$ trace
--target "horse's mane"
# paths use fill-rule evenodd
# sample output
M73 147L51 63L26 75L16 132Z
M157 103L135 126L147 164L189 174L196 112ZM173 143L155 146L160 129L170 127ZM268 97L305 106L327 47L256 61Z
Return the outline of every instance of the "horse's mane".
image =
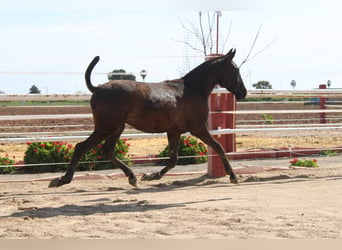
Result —
M190 78L196 76L194 75L198 75L198 73L203 71L203 69L209 65L212 65L215 60L216 62L216 60L221 58L225 56L220 56L222 57L216 57L212 59L206 61L202 63L190 71L181 78L183 80L184 80L190 77Z

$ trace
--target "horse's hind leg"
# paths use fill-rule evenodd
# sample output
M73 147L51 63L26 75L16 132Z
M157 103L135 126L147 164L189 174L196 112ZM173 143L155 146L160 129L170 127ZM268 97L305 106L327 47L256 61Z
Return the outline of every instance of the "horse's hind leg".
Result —
M142 180L144 181L157 180L161 179L165 174L177 164L178 158L178 146L180 135L178 134L169 134L168 132L167 137L168 135L169 150L170 158L166 166L160 172L156 172L151 174L144 174L141 179Z
M97 144L101 142L101 141L104 137L103 134L96 131L94 131L86 140L77 144L74 152L68 169L65 175L60 178L58 178L54 179L50 182L49 187L57 187L66 184L70 183L72 181L77 164L83 155L87 152L93 147Z
M103 148L104 153L111 162L122 170L128 178L129 182L132 186L137 187L137 181L136 177L130 168L128 168L126 164L125 164L117 158L114 154L114 152L115 146L123 130L122 128L121 131L118 133L107 138Z
M224 165L224 166L226 173L230 175L230 179L231 183L238 184L238 180L234 172L233 171L231 166L220 143L215 140L211 135L207 129L208 128L203 128L203 129L195 131L191 131L192 134L200 139L218 153Z

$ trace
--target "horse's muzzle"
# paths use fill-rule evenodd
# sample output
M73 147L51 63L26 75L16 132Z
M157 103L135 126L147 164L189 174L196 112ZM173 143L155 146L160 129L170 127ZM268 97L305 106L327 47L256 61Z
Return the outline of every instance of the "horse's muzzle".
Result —
M235 95L235 96L237 100L241 100L245 98L247 94L247 93L245 90L244 92L240 92L236 94Z

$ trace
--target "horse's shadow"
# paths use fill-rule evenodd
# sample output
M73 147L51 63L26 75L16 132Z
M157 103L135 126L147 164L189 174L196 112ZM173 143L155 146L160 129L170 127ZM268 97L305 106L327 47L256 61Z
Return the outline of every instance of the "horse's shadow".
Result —
M127 194L145 193L154 192L152 193L159 192L167 192L178 189L183 188L195 188L203 186L205 186L213 184L219 184L219 182L217 179L211 178L206 174L197 177L181 180L177 180L170 182L161 182L153 184L153 183L149 184L149 187L140 188L132 189L126 191Z
M129 195L131 194L163 192L170 191L181 188L197 188L203 186L218 183L215 179L208 178L207 174L199 177L175 181L167 183L163 183L149 184L148 187L127 190L119 188L110 188L105 192L80 191L79 195L84 196L104 195L108 194L109 195L111 191L115 192L120 190L127 194L127 199L123 200L113 200L109 198L103 198L88 200L84 200L83 203L89 203L84 205L80 204L76 205L72 204L68 204L58 207L44 207L40 208L36 207L20 208L20 210L15 212L10 215L4 217L25 217L33 219L36 218L49 218L59 216L87 216L97 214L104 214L128 212L140 212L166 209L184 207L191 204L196 204L226 200L230 200L231 198L210 199L204 200L167 203L163 203L157 204L153 201L132 199Z
M25 217L33 219L36 218L49 218L59 216L87 216L97 214L105 214L127 212L141 212L173 208L186 207L187 205L194 204L227 200L229 200L232 198L221 198L219 199L212 199L196 201L191 201L175 203L154 204L146 200L129 200L113 201L106 203L96 203L92 205L64 205L60 207L47 207L39 208L33 207L23 211L19 211L5 217Z

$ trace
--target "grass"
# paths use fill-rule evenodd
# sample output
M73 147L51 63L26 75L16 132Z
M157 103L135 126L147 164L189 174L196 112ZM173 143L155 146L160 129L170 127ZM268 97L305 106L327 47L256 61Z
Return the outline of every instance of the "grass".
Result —
M74 105L87 106L89 105L89 101L0 101L0 107L17 106L19 107L24 106L61 106Z

